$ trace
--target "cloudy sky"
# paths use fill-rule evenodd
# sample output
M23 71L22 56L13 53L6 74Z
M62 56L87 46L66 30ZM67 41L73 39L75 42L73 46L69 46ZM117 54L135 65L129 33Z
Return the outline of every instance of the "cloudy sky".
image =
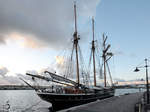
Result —
M63 50L71 45L72 35L74 31L74 25L73 4L74 0L46 0L42 1L40 0L0 0L0 53L1 51L0 60L0 73L2 77L6 75L12 77L19 73L24 74L29 70L33 70L40 71L45 68L49 67L59 53ZM78 27L78 31L80 35L80 43L83 49L90 48L91 24L91 19L93 15L95 19L95 35L97 39L101 40L103 31L108 35L109 39L108 39L112 46L112 50L115 55L111 64L112 72L114 78L119 79L130 80L144 78L144 72L137 73L133 73L133 69L147 57L150 57L149 49L150 25L150 16L149 12L150 8L150 0L123 0L125 1L117 0L76 0L77 6Z

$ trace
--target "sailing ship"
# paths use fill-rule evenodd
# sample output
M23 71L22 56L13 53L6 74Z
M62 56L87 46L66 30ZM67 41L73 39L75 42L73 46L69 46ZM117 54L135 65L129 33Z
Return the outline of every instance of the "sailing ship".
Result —
M75 31L73 35L73 43L75 48L76 60L76 73L77 81L72 80L68 78L61 76L55 73L53 73L49 71L45 71L46 74L50 75L50 77L39 75L34 75L29 73L25 73L28 75L34 78L37 78L52 82L54 82L65 86L57 87L57 88L53 86L51 87L51 91L46 89L41 89L35 88L26 82L24 81L27 84L31 87L34 88L40 98L52 104L52 110L55 111L56 111L84 104L95 101L99 99L103 99L108 98L114 96L114 90L113 86L111 87L107 87L106 78L106 68L108 60L112 57L113 54L107 51L110 47L110 45L109 45L106 46L106 41L107 39L108 38L103 35L103 45L102 56L103 60L104 78L104 87L98 86L96 82L96 74L95 55L95 51L94 24L94 19L92 19L93 38L92 43L92 55L93 65L94 83L94 87L91 87L84 84L80 83L80 74L79 70L80 70L79 66L78 47L79 35L78 37L77 27L76 4L74 4L75 27Z

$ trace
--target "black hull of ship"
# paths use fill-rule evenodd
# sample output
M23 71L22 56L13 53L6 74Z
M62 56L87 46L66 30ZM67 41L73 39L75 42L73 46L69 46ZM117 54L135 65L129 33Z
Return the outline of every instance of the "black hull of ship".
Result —
M91 102L95 101L99 99L102 100L100 99L110 98L108 97L113 97L114 95L114 89L112 89L112 90L108 92L106 91L103 93L92 93L88 94L90 93L84 94L65 94L49 93L41 93L43 92L37 93L40 98L48 102L52 103L52 108L50 108L54 111L56 111L69 108L72 107L77 106Z

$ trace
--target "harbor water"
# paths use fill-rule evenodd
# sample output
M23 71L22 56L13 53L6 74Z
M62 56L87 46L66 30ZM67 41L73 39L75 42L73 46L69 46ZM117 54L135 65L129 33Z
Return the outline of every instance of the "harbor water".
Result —
M40 99L37 95L35 91L31 90L1 90L0 93L1 98L0 99L0 112L49 112L49 109L47 108L51 107L51 104ZM139 89L116 89L115 96L131 93L134 93L139 92L139 91ZM140 90L141 91L145 91L144 90Z
M48 108L52 105L51 104L44 101L39 98L34 90L0 90L0 97L1 95L0 102L0 112L49 112Z

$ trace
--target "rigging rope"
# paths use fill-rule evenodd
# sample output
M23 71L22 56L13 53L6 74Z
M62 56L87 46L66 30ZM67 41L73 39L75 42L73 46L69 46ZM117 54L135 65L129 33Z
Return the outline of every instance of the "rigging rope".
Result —
M113 82L110 70L107 60L106 63L108 70L109 75L111 83L112 86L113 84Z
M81 71L82 69L82 74L83 82L84 84L89 85L88 79L88 75L87 71L84 60L80 47L81 46L78 46L79 50L79 54L80 58L81 62L80 60L81 64L81 69L82 67ZM84 77L85 74L85 79Z

